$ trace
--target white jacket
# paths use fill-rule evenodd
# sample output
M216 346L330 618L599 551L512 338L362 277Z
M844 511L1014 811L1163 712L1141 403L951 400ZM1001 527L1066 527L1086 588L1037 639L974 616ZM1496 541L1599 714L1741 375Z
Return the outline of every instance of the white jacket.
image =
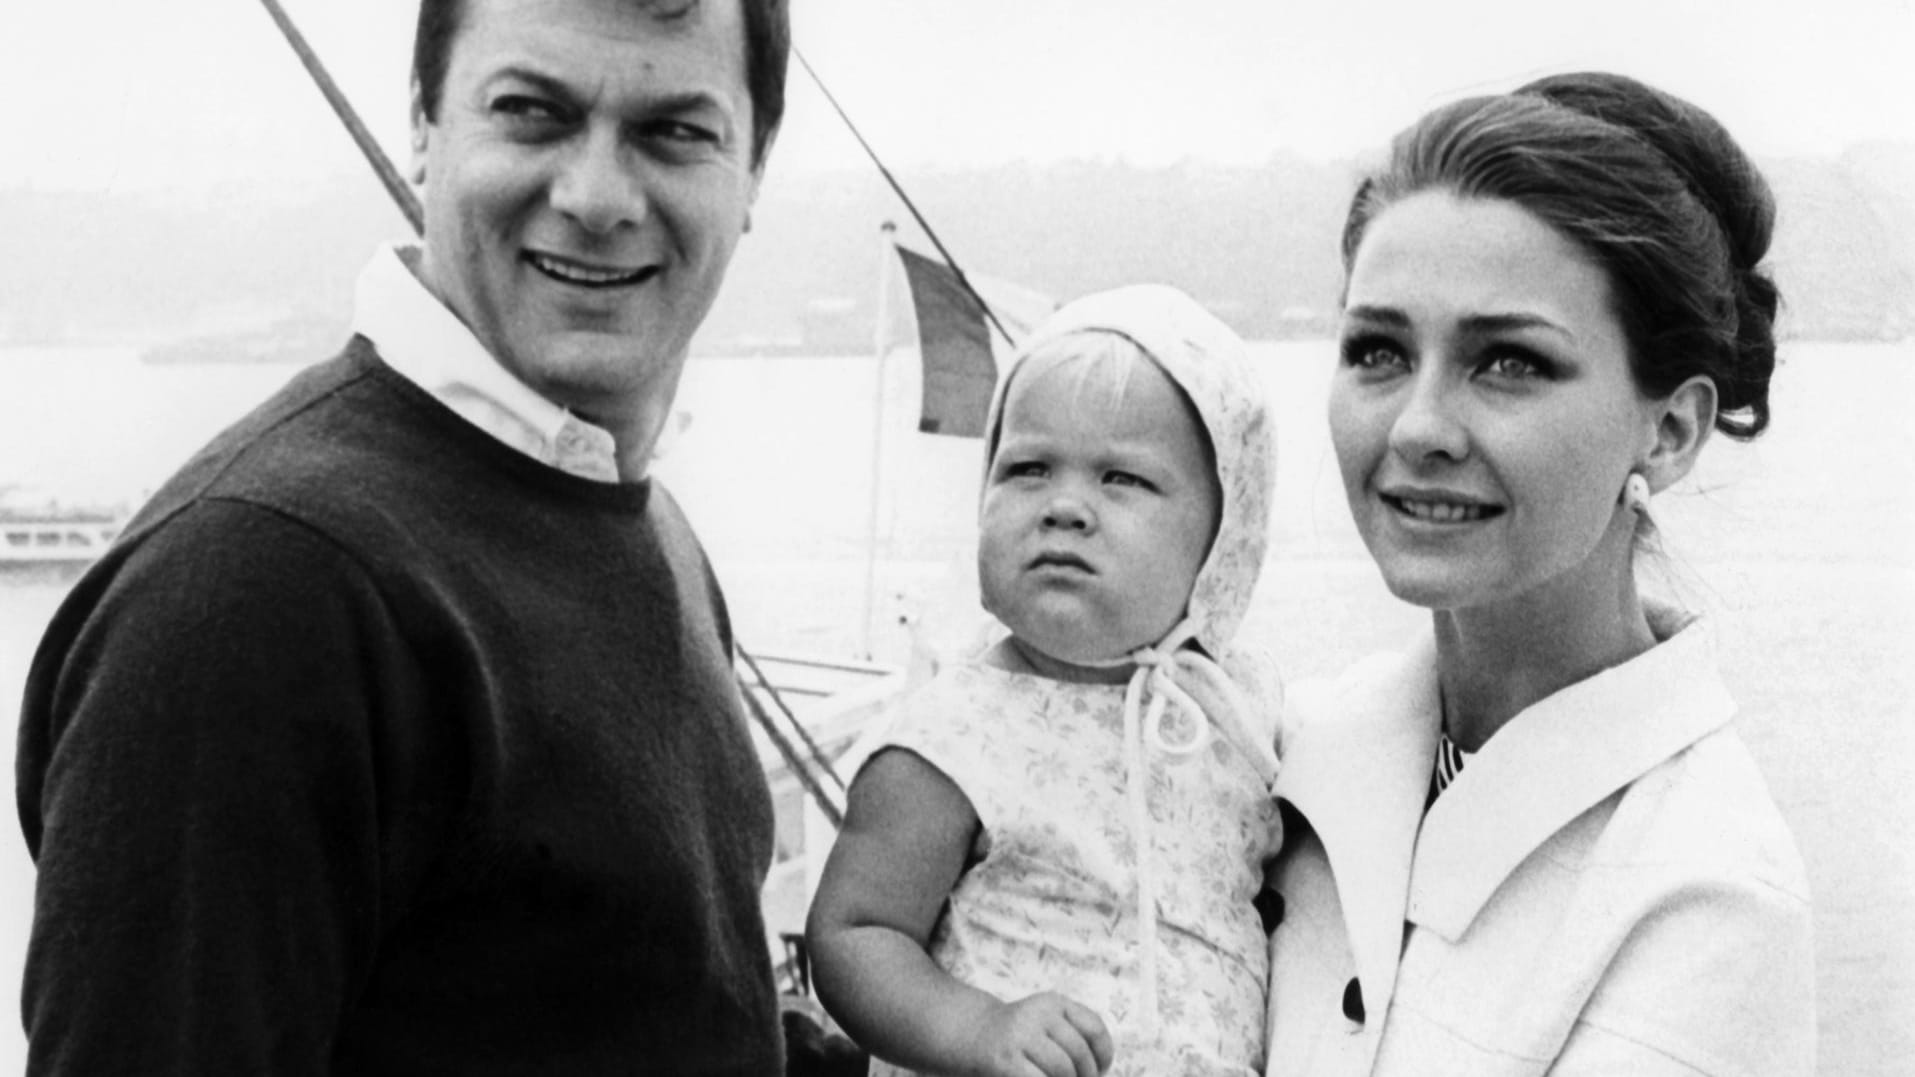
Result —
M1808 1075L1814 1072L1813 928L1800 856L1740 738L1727 727L1735 707L1720 679L1707 630L1693 624L1637 658L1570 687L1522 712L1489 740L1424 816L1440 719L1433 645L1360 663L1333 684L1299 685L1277 793L1287 804L1286 847L1270 877L1285 909L1273 936L1269 1077L1374 1073L1378 1075L1631 1074Z

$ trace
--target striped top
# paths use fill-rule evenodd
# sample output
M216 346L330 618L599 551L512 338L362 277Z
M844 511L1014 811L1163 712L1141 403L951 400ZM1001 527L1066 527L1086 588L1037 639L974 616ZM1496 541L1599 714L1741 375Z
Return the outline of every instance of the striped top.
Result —
M1426 810L1457 777L1473 754L1462 750L1451 740L1446 731L1441 731L1439 736Z

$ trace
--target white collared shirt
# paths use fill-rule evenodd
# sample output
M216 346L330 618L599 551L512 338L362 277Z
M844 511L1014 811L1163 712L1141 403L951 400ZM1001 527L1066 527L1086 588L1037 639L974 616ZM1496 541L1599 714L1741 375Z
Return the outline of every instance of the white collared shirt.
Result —
M370 339L386 364L469 422L509 446L548 465L586 479L610 483L619 482L615 440L609 432L574 415L529 387L503 366L479 341L467 326L420 281L408 264L418 261L418 247L381 246L356 281L352 331Z

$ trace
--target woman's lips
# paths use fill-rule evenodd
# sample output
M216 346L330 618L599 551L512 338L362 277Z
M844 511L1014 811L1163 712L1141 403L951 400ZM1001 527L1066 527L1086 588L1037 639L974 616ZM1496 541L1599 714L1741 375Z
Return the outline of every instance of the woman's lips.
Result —
M1422 522L1441 524L1455 524L1479 522L1502 514L1503 510L1501 506L1465 498L1440 495L1383 492L1379 495L1384 502L1399 513Z

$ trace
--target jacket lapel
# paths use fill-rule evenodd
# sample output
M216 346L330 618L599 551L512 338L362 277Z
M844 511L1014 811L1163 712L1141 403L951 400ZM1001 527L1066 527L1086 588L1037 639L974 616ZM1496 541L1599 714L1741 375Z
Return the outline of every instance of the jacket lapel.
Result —
M1694 624L1638 657L1562 690L1516 716L1489 740L1430 809L1417 840L1406 918L1456 943L1494 893L1525 859L1574 819L1665 760L1729 721L1736 708L1717 672L1707 629Z
M1332 684L1299 685L1292 702L1300 719L1287 743L1275 787L1276 796L1293 804L1317 833L1329 858L1367 1011L1379 1015L1386 1012L1401 954L1413 852L1429 780L1440 717L1431 642L1426 637L1407 654L1379 656L1359 664Z

